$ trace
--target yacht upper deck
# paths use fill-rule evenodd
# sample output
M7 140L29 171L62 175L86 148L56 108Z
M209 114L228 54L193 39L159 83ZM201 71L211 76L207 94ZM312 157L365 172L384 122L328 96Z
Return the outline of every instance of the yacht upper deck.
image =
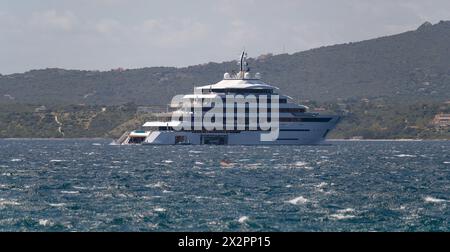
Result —
M224 79L221 81L215 84L198 87L195 88L198 90L206 91L210 90L214 92L216 92L222 90L242 89L246 89L250 92L255 89L272 90L279 89L275 87L261 81L262 80L256 79L246 79L242 78L244 79Z

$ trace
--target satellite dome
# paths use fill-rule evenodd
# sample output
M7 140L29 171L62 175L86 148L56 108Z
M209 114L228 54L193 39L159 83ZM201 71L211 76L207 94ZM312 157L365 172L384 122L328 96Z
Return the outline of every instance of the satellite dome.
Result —
M255 78L257 79L261 79L261 74L259 72L255 74Z
M246 72L244 75L244 79L250 79L251 77L249 72Z
M225 73L224 75L224 79L230 79L231 77L229 73Z

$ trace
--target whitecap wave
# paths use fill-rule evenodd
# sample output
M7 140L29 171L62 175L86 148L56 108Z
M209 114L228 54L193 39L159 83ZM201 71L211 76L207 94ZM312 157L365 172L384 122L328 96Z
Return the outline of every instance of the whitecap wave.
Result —
M48 162L52 163L58 163L65 162L68 160L66 160L53 159Z
M15 206L20 205L19 201L18 203L17 200L9 200L1 198L0 199L0 206Z
M249 169L256 169L263 164L259 163L253 163L251 164L246 164L246 168Z
M40 224L38 225L45 226L51 226L52 224L52 222L50 220L46 219L39 219L38 223Z
M397 154L399 155L395 155L393 156L400 157L418 157L416 155L406 154Z
M157 183L145 185L145 187L150 188L162 188L168 186L163 182L158 181Z
M67 191L63 190L62 192L61 190L61 193L66 194L78 194L81 192L77 191Z
M309 200L303 197L304 196L300 196L298 197L288 201L287 202L294 205L299 205L307 203Z
M328 185L328 183L324 182L322 182L314 186L317 188L322 188Z
M357 216L353 215L348 215L340 213L336 214L332 214L329 216L333 219L337 220L341 220L354 218Z
M249 217L247 216L243 216L239 218L238 221L240 223L244 223L249 220Z
M297 162L293 164L298 167L302 167L308 165L308 163L306 162L301 161L297 161Z
M430 196L426 196L424 199L425 202L434 203L440 203L447 202L447 200L443 199L435 198Z
M301 161L299 161L295 162L292 166L291 164L291 167L299 168L307 170L313 170L313 169L310 165L309 167L309 163Z
M343 209L337 210L337 212L342 214L347 213L351 213L355 212L355 209L351 208L345 208L347 209Z
M73 186L74 189L80 190L84 190L89 189L87 187L77 186Z
M66 203L49 203L49 206L56 207L62 207L66 205Z

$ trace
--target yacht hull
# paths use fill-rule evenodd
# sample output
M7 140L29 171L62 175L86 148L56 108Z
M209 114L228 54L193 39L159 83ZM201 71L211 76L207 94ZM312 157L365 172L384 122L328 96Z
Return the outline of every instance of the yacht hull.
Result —
M266 134L269 132L257 131L226 131L216 132L206 131L202 132L188 131L154 131L148 132L148 136L139 144L146 145L184 145L188 144L195 145L275 145L311 145L320 144L325 140L327 135L336 125L339 121L339 116L327 116L332 117L332 121L326 122L289 123L280 124L279 136L277 140L273 141L261 141L261 134ZM127 144L126 140L123 144Z

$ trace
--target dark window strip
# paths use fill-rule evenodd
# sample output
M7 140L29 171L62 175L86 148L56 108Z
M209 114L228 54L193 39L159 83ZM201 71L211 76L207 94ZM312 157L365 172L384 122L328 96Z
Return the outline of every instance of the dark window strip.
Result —
M280 131L310 131L310 129L280 129Z

